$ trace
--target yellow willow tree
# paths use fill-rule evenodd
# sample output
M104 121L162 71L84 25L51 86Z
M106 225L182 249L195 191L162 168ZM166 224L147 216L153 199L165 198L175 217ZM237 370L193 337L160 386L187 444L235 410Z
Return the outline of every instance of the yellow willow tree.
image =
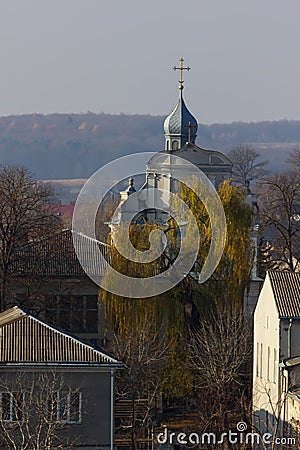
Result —
M178 371L179 361L185 361L186 352L182 345L182 334L185 327L184 312L184 307L174 289L161 295L145 298L136 298L133 291L131 297L122 297L104 290L100 292L99 302L104 305L107 342L107 348L117 355L115 345L118 341L118 347L124 347L123 340L135 342L138 335L144 335L144 344L155 341L156 345L156 354L160 355L160 360L156 359L157 371L163 374L159 391L167 390L175 394L182 392L188 384L186 380L188 373L184 366ZM161 273L169 264L166 253L162 253L151 263L136 263L121 255L112 244L111 251L111 264L114 269L127 276L141 278L149 278ZM130 225L129 230L130 239L134 247L142 252L148 250L150 245L148 237L151 232L159 229L158 225L145 223L141 225ZM134 358L141 365L145 364L145 356L151 359L148 347L141 348L141 343L136 350L140 354ZM144 380L143 386L150 396L154 385L151 379ZM127 233L126 226L120 225L118 230L119 238ZM173 229L168 240L170 245L173 238ZM138 366L134 369L138 372L143 371ZM107 277L114 277L110 272ZM148 327L151 320L152 326Z
M227 225L227 238L222 258L212 277L203 284L199 284L198 277L209 250L211 239L211 225L209 215L201 200L194 191L183 185L179 196L190 209L196 219L201 238L196 262L190 273L172 289L159 295L146 298L135 298L134 292L126 298L103 290L99 300L104 306L108 339L117 333L119 339L128 339L128 333L141 333L150 317L161 332L161 346L168 345L159 364L166 368L166 385L161 388L176 394L188 391L192 384L191 375L186 363L187 359L186 344L190 328L196 328L204 310L212 310L216 304L241 308L244 289L248 282L252 263L252 252L250 243L251 209L245 202L245 193L243 189L233 186L228 182L223 182L218 191L225 212ZM167 244L164 252L150 263L139 263L122 256L112 242L111 253L111 264L114 269L128 277L149 278L169 268L177 258L180 244L180 234L178 225L172 217L163 228ZM133 246L142 252L150 248L149 233L160 228L157 224L143 224L131 224L129 228L130 239ZM126 226L119 225L119 237L127 232ZM150 341L152 328L148 326L147 331ZM190 243L191 248L196 245L191 238ZM110 272L107 277L114 277Z
M213 303L241 308L242 304L244 291L249 281L253 260L253 249L251 246L251 229L253 212L252 207L246 204L245 199L246 193L244 189L233 185L228 181L224 181L220 186L218 190L218 194L222 203L225 212L227 229L225 246L222 257L213 274L205 283L201 284L197 282L200 272L207 257L211 242L211 223L208 212L204 206L200 198L196 195L194 191L184 186L182 188L181 196L184 201L192 211L197 220L198 226L201 233L201 243L198 254L197 260L193 269L189 275L182 283L188 286L191 297L193 297L198 306L199 314L202 308L210 307Z
M251 230L253 211L251 207L245 203L245 190L233 185L229 182L225 180L218 189L219 196L222 202L226 217L227 229L227 233L226 242L222 258L213 275L202 287L217 304L231 306L241 308L243 300L244 291L249 281L253 262L253 249L251 245ZM203 257L201 250L199 253L199 259Z

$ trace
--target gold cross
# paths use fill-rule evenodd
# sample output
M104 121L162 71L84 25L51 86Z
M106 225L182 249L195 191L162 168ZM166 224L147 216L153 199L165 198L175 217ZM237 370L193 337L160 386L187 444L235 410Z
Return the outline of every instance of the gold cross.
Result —
M178 61L180 61L180 66L178 67L174 66L173 69L174 71L178 70L180 71L179 88L181 90L183 90L184 86L183 85L184 81L183 80L183 70L185 70L189 71L191 69L188 65L188 67L184 67L183 65L184 59L182 58Z

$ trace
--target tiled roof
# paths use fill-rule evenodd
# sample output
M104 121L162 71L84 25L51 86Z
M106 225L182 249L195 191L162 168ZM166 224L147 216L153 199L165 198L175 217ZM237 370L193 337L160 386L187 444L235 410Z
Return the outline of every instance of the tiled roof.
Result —
M77 276L81 277L86 275L85 274L76 255L73 243L73 236L75 232L70 230L65 230L60 233L38 242L30 243L20 248L14 255L10 270L15 275L32 276L30 275L41 276ZM104 265L103 260L99 254L99 249L107 261L109 257L108 246L101 242L78 233L76 233L77 244L81 247L84 260L88 262L87 266L89 267L91 275L99 276L103 276L104 272Z
M278 311L280 317L300 317L300 273L281 271L269 271L268 274L271 284L274 296Z
M1 313L0 314L0 365L19 364L39 364L43 363L52 364L93 364L98 366L102 364L109 365L121 365L115 359L101 351L42 321L35 318L16 306Z

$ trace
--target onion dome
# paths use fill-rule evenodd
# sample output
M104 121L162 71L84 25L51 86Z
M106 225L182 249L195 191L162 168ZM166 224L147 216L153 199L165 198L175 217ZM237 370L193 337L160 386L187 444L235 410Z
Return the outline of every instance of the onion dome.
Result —
M179 149L183 147L186 143L190 143L195 144L195 140L197 135L197 130L198 126L195 118L190 112L186 106L181 92L181 94L177 104L169 116L165 119L164 124L164 131L166 143L165 149L170 151Z

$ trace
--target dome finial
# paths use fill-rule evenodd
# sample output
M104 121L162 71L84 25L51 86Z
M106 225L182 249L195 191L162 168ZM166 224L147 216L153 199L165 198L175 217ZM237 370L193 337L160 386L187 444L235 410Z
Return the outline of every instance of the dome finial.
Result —
M184 88L183 83L184 83L183 78L183 70L187 70L188 71L192 69L188 66L189 67L185 67L183 66L184 60L182 57L179 61L180 62L180 66L178 67L174 66L173 69L174 71L178 70L180 71L179 88L181 92Z
M128 186L126 190L126 192L133 193L131 192L136 192L136 189L134 187L134 181L133 177L130 177L128 180Z

